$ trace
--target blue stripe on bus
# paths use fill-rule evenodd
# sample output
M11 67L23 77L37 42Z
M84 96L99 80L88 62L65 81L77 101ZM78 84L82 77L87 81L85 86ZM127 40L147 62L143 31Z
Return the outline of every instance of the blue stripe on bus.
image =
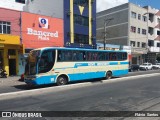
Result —
M38 85L50 84L55 83L56 79L57 76L55 75L51 75L53 76L41 76L36 78L36 80L25 80L25 81L27 84Z
M120 65L125 65L129 64L129 62L120 62Z
M118 65L118 62L110 62L109 65Z
M86 73L82 73L72 74L68 74L68 75L70 79L70 81L84 80L87 79L100 78L105 76L105 72L90 72Z
M75 81L78 80L76 81L88 79L99 78L105 77L106 73L107 72L90 72L86 73L82 73L72 74L68 74L68 75L70 79L70 81ZM116 77L123 75L128 74L128 69L126 70L116 70L112 71L112 75Z
M113 76L117 77L120 76L128 74L128 69L126 70L113 70L112 72Z
M96 78L100 78L105 77L106 73L105 71L102 71L98 72L92 72L80 73L72 74L68 74L70 82L71 81L78 81L83 80ZM56 77L58 76L54 75L52 76L40 76L37 78L35 79L37 80L25 80L25 81L27 84L38 85L51 84L56 82ZM128 74L128 69L124 70L113 70L112 72L112 76L119 77L117 76L121 76L127 74Z

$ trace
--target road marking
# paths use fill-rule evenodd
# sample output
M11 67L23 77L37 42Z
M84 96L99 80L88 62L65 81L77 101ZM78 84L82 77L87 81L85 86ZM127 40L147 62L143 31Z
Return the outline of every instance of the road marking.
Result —
M36 91L36 95L39 94L53 92L64 90L66 89L66 90L80 87L84 87L89 85L93 85L93 84L92 80L91 82L87 82L81 83L72 84L61 86L57 86L45 88L35 89L31 90L19 91L7 93L4 93L0 94L0 100L3 99L11 98L15 96L16 94L16 97L21 96L26 96L26 94L29 95L33 95L33 91L35 93ZM110 83L123 81L128 80L134 80L136 78L142 78L156 76L160 75L160 73L156 73L152 74L154 73L150 74L140 75L135 76L131 76L119 78L116 78L108 80L101 80L101 82L106 83Z

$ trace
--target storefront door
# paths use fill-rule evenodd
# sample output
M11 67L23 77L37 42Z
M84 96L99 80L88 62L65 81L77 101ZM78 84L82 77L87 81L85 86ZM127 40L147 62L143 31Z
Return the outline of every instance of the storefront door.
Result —
M1 48L0 50L0 68L3 68L3 54L4 52Z
M9 59L9 71L10 75L16 75L16 59Z

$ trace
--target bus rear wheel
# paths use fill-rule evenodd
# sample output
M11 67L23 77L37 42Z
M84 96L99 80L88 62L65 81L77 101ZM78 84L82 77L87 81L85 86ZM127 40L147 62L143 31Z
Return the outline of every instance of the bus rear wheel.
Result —
M111 79L112 77L112 72L108 71L106 74L106 79Z
M57 80L57 84L58 86L62 85L66 85L68 82L66 77L64 76L59 76Z

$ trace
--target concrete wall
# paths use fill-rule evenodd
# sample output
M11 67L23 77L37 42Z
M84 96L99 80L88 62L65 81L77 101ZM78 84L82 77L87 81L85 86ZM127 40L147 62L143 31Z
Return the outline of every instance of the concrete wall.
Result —
M63 18L63 1L65 0L34 0L33 2L29 2L29 4L26 4L25 8L24 6L24 11L33 13L38 14L49 16L59 18Z
M24 8L25 4L23 4L15 2L15 0L1 0L0 3L0 9L1 7L4 8L16 10L23 11L23 6Z
M11 33L12 35L16 35L20 36L20 20L19 22L20 18L20 12L18 11L8 9L0 8L0 21L6 21L11 23Z
M104 21L106 21L106 43L109 44L123 45L127 45L128 43L128 12L129 8L128 7L128 3L106 10L98 13L97 14L97 41L101 43L105 42L104 41L104 25L105 25Z

